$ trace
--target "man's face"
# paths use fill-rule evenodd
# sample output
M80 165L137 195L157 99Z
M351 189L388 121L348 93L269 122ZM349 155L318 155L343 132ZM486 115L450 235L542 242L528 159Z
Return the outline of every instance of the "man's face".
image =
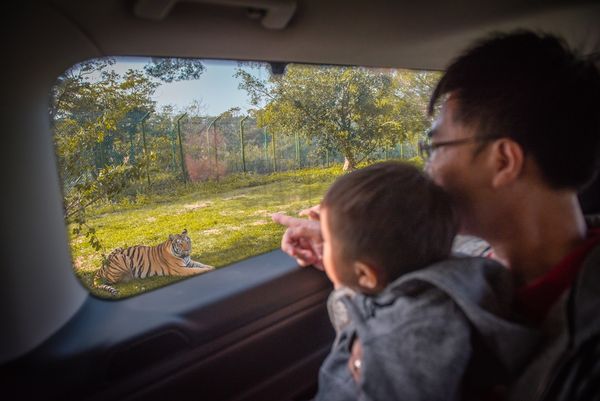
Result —
M461 223L461 232L477 235L479 231L477 225L482 217L477 215L480 211L487 182L486 181L484 159L485 148L482 152L476 152L481 143L474 140L455 145L438 147L432 153L424 169L433 179L437 183L450 193L456 203L457 209ZM440 114L433 127L431 138L432 144L462 140L475 137L475 130L456 119L458 100L451 96L444 102Z

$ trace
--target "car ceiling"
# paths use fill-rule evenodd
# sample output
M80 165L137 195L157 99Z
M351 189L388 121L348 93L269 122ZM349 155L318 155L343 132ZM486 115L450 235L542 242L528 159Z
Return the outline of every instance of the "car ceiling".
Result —
M130 1L108 0L54 0L49 2L54 9L75 24L97 48L99 53L112 56L125 55L166 56L236 59L397 67L420 69L443 69L454 56L474 39L492 31L526 28L553 32L566 38L569 43L588 53L600 50L600 6L599 2L556 0L507 0L497 1L463 0L449 2L444 0L412 1L373 0L367 1L332 0L288 0L297 7L284 29L266 29L254 12L249 12L249 8L262 10L264 5L278 0L134 0ZM159 20L136 16L137 9L148 10L173 6L166 16Z

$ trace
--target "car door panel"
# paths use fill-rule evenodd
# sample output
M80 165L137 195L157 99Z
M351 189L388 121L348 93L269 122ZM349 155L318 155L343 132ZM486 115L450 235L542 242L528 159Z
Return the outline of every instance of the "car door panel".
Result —
M281 251L273 251L199 277L194 277L135 297L117 301L89 297L71 320L36 350L6 366L11 378L8 387L23 388L34 398L121 399L195 399L211 396L207 399L262 399L269 394L277 399L291 398L314 387L320 363L328 351L333 337L333 331L328 320L325 301L331 288L324 274L311 268L301 269Z

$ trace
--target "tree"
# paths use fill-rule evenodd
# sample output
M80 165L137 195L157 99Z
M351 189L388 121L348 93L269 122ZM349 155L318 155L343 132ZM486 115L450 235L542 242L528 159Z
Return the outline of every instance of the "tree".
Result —
M374 71L363 68L338 67L334 68L289 65L285 76L271 76L269 80L261 80L240 68L236 75L242 79L240 87L248 92L252 103L257 105L266 100L266 104L257 114L259 126L266 126L275 131L289 134L298 133L310 139L315 139L321 150L336 149L345 157L344 170L354 169L358 163L369 155L372 151L388 142L395 143L406 138L403 127L394 120L397 114L397 98L394 93L393 76L389 71Z
M416 138L422 136L432 123L427 113L427 109L430 97L437 83L441 76L439 72L410 71L406 70L398 70L393 75L394 92L396 97L395 115L396 114L395 120L402 124L402 129L408 138Z
M63 181L65 220L70 223L75 223L74 232L85 234L96 249L100 247L94 228L86 225L86 211L92 205L103 200L110 200L138 178L143 164L132 162L130 152L135 146L133 138L141 115L155 108L151 97L158 84L152 81L139 71L130 70L121 76L113 71L105 70L114 62L109 59L92 61L77 65L62 75L53 89L50 110L59 170Z
M205 68L201 61L196 59L174 58L157 58L153 57L149 63L144 66L144 71L150 76L168 83L175 81L199 79L205 69Z
M115 64L115 59L106 57L108 58L103 58L93 59L79 64L66 71L58 77L56 82L51 89L51 101L49 109L50 119L52 123L56 121L59 116L59 112L64 112L68 110L82 109L86 107L79 94L91 85L89 78L95 74L99 73L109 66Z
M49 109L60 173L63 181L65 218L68 223L74 223L74 234L85 234L93 248L100 249L100 243L95 234L95 229L86 224L86 213L89 207L100 201L111 201L140 178L141 172L155 159L163 165L174 164L173 139L163 134L170 129L172 110L168 110L153 118L160 135L148 130L147 140L157 149L162 149L163 159L151 153L140 158L140 121L149 112L154 112L155 102L151 99L160 81L167 82L199 78L205 69L200 61L174 58L153 58L144 67L144 71L130 69L123 74L119 74L109 68L116 62L111 58L92 60L76 65L60 76L52 89L52 100Z
M65 78L59 79L51 109L53 120L54 137L58 158L59 166L63 180L76 179L96 179L99 169L123 163L132 145L131 135L135 134L140 118L148 111L154 111L154 102L150 99L158 84L150 80L139 71L129 70L122 76L112 71L104 71L108 64L83 65L81 69L97 68L87 74L80 73L79 66L74 67L74 71L68 71ZM88 78L92 72L96 75L93 81Z

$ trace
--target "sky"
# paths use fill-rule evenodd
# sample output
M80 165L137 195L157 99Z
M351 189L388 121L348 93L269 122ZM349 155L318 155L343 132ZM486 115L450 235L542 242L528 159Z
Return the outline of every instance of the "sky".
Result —
M207 115L214 116L228 110L233 107L240 107L242 114L252 107L245 91L237 88L240 80L233 77L238 66L236 61L223 61L207 60L202 62L206 68L199 80L184 81L169 83L161 82L161 86L157 89L153 97L156 102L157 111L166 105L173 105L178 112L192 104L195 100L200 102L203 107L200 112ZM141 58L116 58L117 62L111 67L121 75L129 69L135 69L142 70L149 59ZM261 78L267 78L267 71L263 69L247 67L245 65L244 69Z

